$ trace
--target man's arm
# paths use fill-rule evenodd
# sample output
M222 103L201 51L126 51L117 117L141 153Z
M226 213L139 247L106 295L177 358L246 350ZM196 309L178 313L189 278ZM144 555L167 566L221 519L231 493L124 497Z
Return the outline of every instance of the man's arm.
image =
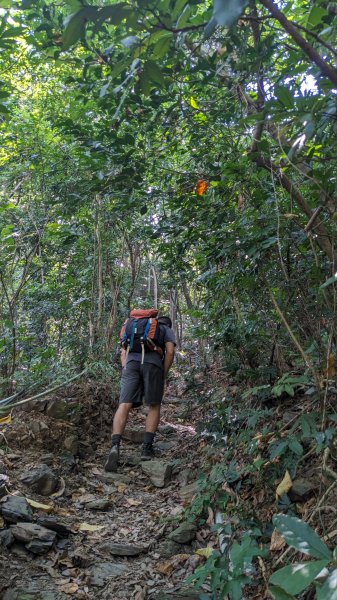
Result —
M126 350L123 348L122 347L121 356L121 361L122 367L123 369L126 365L126 358L127 358L126 354Z
M165 348L164 369L164 377L166 378L170 368L173 362L175 353L175 346L173 342L166 342L165 344Z

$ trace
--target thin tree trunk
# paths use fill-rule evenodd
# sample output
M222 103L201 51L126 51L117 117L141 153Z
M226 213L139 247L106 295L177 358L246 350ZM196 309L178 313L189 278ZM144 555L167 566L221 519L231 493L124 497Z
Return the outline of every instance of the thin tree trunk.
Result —
M153 307L157 309L159 300L158 298L159 292L158 279L158 275L156 269L154 265L151 265L151 270L153 277L153 299L154 297L153 303Z
M104 300L103 277L103 253L102 248L101 229L100 231L101 223L101 199L99 195L96 196L97 209L97 213L95 230L97 245L97 290L98 294L97 301L97 315L95 331L95 342L100 335L102 326L103 306Z

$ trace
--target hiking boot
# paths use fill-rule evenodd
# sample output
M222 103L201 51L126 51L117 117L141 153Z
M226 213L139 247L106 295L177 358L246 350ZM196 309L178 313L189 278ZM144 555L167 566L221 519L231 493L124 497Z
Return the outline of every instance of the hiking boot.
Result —
M155 458L155 452L153 447L152 444L146 443L147 444L143 444L141 456L141 460L145 461L146 460L150 460L154 458Z
M117 444L112 445L112 446L106 462L104 467L105 471L110 472L116 472L119 460L119 445Z

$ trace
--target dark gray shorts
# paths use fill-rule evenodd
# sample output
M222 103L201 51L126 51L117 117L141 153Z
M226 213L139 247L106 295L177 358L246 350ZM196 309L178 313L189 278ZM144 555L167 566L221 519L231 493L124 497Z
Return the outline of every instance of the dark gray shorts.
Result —
M132 403L134 407L141 406L143 396L145 405L159 405L162 401L164 389L164 373L162 368L150 363L146 363L142 364L137 361L129 361L122 372L121 385L120 403Z

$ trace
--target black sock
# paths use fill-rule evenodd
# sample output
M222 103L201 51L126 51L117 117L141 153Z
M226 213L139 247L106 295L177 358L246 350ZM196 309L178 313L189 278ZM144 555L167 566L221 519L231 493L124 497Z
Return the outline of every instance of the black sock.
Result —
M149 432L145 432L144 437L144 444L147 444L152 445L153 441L154 441L155 433Z
M111 438L111 441L112 445L120 445L121 440L122 436L121 434L113 434Z

